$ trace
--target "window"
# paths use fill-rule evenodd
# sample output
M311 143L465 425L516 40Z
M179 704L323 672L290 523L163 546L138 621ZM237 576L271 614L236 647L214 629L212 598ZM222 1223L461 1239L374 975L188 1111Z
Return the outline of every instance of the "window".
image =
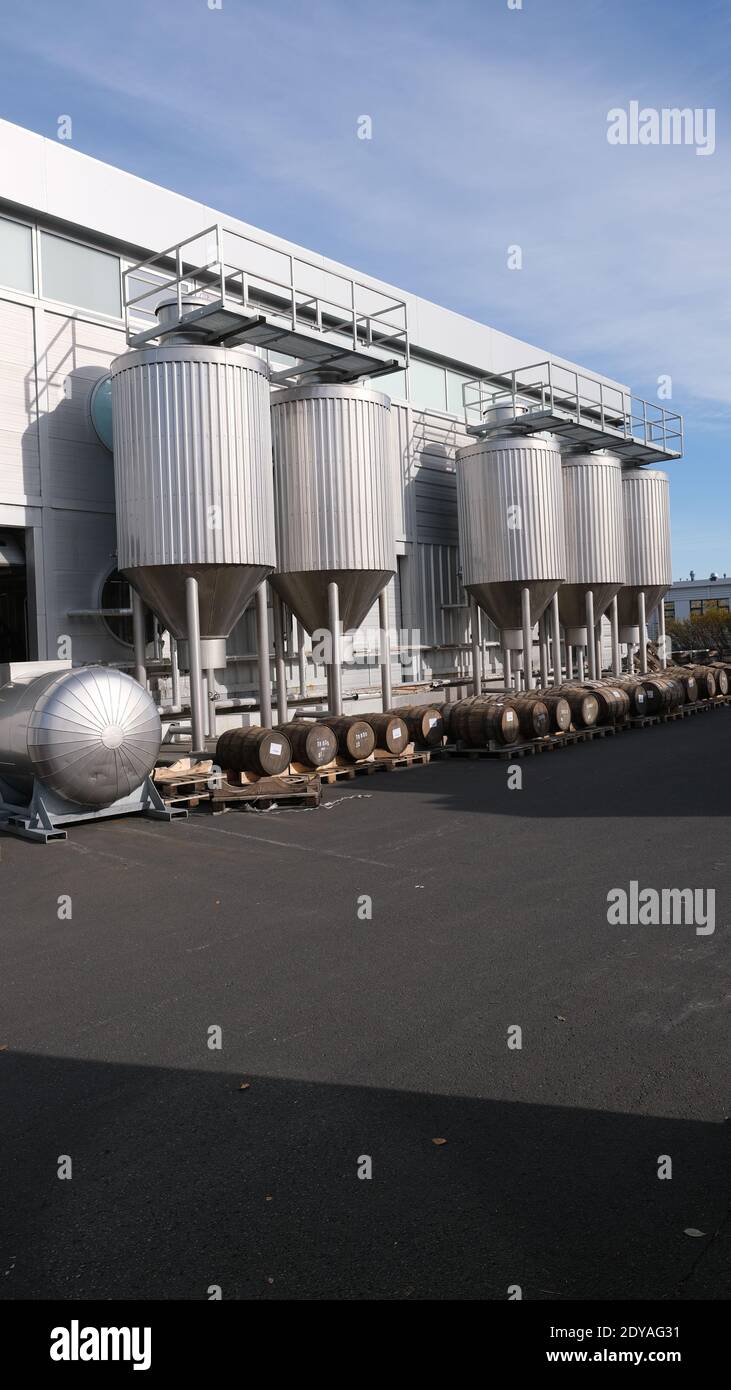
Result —
M33 294L32 237L30 227L0 217L0 284L29 294Z
M407 400L407 374L405 370L401 370L371 378L370 384L375 391L381 391L393 399L402 400Z
M410 383L410 400L416 406L444 411L447 409L445 372L444 368L412 358L409 369Z
M690 612L691 616L701 615L715 609L719 609L724 612L729 612L729 599L726 597L722 597L704 600L696 599L690 601Z
M702 600L690 600L690 616L701 615L703 611L703 604Z
M715 601L715 607L724 612L730 612L729 598L720 598Z
M472 378L447 370L446 376L447 384L447 408L450 413L457 415L460 419L464 419L463 383Z
M664 605L665 620L675 620L675 601L666 601Z
M119 317L121 313L120 290L120 265L118 257L87 247L66 239L44 232L41 236L42 289L44 297L54 299L99 313Z

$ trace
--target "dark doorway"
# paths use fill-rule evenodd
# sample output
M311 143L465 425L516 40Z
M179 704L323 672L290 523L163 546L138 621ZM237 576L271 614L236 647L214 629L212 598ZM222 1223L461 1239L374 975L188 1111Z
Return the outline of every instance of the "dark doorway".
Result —
M23 661L28 660L27 580L25 537L23 530L0 527L0 662Z

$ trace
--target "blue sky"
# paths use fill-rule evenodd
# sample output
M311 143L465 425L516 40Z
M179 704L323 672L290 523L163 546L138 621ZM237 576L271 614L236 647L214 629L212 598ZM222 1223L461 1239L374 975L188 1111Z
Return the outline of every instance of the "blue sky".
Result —
M686 415L686 458L669 467L672 485L674 575L731 572L731 481L728 465L731 389L729 80L731 76L731 7L726 0L523 0L522 9L508 9L509 0L265 0L223 0L219 10L206 0L28 1L4 10L0 73L0 114L54 138L59 114L72 115L74 147L620 379L653 400L661 374L673 378L672 407ZM633 100L643 107L714 108L716 151L704 158L690 146L609 146L606 113ZM356 119L367 113L374 123L371 141L356 139ZM523 249L523 270L507 270L507 246Z

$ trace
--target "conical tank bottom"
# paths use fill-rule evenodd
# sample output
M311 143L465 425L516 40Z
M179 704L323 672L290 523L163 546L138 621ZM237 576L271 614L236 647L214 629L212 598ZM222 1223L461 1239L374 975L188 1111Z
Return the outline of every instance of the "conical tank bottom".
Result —
M343 631L351 631L358 628L392 575L393 570L331 570L276 573L271 576L272 586L310 634L319 629L328 630L328 584L333 581L338 583L340 620Z
M650 617L667 591L667 586L657 586L649 587L643 590L638 586L624 586L618 592L618 613L620 625L624 627L634 627L639 623L638 610L638 597L642 591L645 595L645 609L646 621Z
M499 629L520 629L522 625L521 597L523 589L527 588L530 592L531 625L535 625L547 608L561 583L558 579L527 581L506 581L466 585L466 589Z
M130 582L163 625L179 640L188 637L186 611L185 579L192 576L199 582L200 637L227 637L259 585L271 572L271 566L239 565L163 565L128 568L124 571Z
M565 583L561 585L558 591L560 620L564 627L572 629L583 629L586 625L586 595L590 590L593 595L594 620L596 625L621 587L617 584L599 583L593 585Z

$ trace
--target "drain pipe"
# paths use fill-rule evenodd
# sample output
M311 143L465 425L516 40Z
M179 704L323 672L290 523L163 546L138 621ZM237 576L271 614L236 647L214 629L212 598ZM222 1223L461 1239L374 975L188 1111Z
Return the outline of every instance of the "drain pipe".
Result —
M387 594L385 588L379 595L380 658L382 700L382 708L384 712L389 711L392 706L391 657L388 623L388 613Z
M190 675L191 730L191 751L193 756L205 756L206 748L201 655L198 583L194 576L188 576L185 580L186 614L187 620Z
M512 689L512 670L511 653L509 648L505 647L502 654L503 660L503 669L504 685L506 689Z

